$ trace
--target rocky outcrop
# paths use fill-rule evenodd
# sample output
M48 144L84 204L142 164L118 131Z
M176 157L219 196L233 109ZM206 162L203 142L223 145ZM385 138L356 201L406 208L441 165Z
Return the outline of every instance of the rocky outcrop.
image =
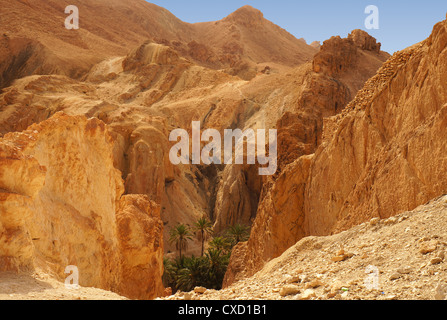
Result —
M216 200L213 215L215 218L214 232L219 233L225 231L229 226L233 226L237 224L250 225L252 224L256 216L257 207L259 202L262 185L262 179L259 175L257 166L249 165L242 166L240 165L228 165L224 170L219 184L217 188Z
M3 240L8 245L2 246L1 257L3 269L14 270L41 268L53 274L61 280L65 278L65 268L71 264L79 269L79 284L123 293L134 298L150 299L162 294L161 274L162 264L162 224L158 207L145 197L129 196L121 199L124 189L121 173L114 167L113 149L114 141L103 122L94 118L88 120L82 116L74 117L59 113L47 121L33 125L24 132L6 134L0 142L2 149L1 172L8 170L8 179L2 173L1 222ZM135 280L141 284L140 289L134 288ZM135 254L129 257L129 251Z
M237 264L240 268L230 266L226 285L239 278L236 272L243 276L252 275L268 261L276 257L288 248L288 239L296 240L309 235L326 235L345 230L375 217L388 218L404 211L411 210L435 197L446 193L445 174L445 129L447 90L444 79L447 72L446 66L447 26L445 21L435 26L432 34L427 40L394 55L380 68L376 75L366 82L364 87L341 114L324 121L325 125L320 144L311 158L304 157L288 165L282 175L295 169L299 184L292 178L285 179L280 175L260 205L250 240L239 248L244 261ZM280 222L295 218L297 225L285 232L285 227L273 223L277 214L282 214ZM273 191L278 188L283 190L280 194L283 199L275 199ZM336 68L320 69L324 71L337 74ZM284 233L288 235L285 239L276 239L276 235ZM334 42L337 46L344 41L335 38ZM366 41L362 46L374 50ZM302 169L303 163L307 163L307 171Z
M364 58L364 56L360 51L365 51L387 58L388 55L380 50L381 44L377 42L375 38L371 36L366 32L362 30L356 29L349 34L347 38L342 38L338 36L333 37L325 41L321 47L319 52L315 55L313 62L314 72L325 72L329 75L334 76L339 75L355 65L360 64Z
M359 94L356 103L351 104L346 114L338 119L338 126L327 146L317 151L312 169L313 173L308 187L306 204L307 212L307 223L312 234L318 235L345 229L374 217L387 218L406 210L411 210L433 198L447 192L447 186L443 180L445 164L444 158L445 146L442 142L446 134L444 125L446 116L447 87L443 79L447 73L446 53L447 41L447 27L445 21L436 25L430 37L424 42L394 55ZM333 172L333 179L328 180L324 172Z
M116 215L117 230L121 257L121 265L120 284L118 292L122 295L134 299L146 299L161 296L164 291L163 283L160 280L163 274L163 223L160 217L160 206L144 195L126 195L121 198Z
M166 180L173 179L174 171L173 165L169 162L168 135L164 122L154 118L149 125L149 123L138 125L130 125L126 128L133 130L127 142L128 146L126 149L121 149L116 156L117 159L125 159L124 170L122 171L126 173L125 180L126 194L143 194L148 195L150 199L160 204L163 194Z
M358 29L356 29L351 32L348 36L348 40L351 40L354 44L357 47L363 50L372 51L378 54L380 54L381 45L382 44L377 42L375 38L370 35L365 31Z
M313 67L315 72L324 72L330 75L336 75L342 72L353 63L356 57L357 49L352 40L337 36L325 41L321 47L319 53L316 54L313 61Z

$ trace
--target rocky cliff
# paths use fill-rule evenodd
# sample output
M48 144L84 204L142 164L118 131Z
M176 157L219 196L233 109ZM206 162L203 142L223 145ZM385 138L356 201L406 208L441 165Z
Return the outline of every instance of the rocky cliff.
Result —
M321 143L313 155L304 156L289 164L273 184L260 204L250 239L247 243L240 244L232 258L226 278L226 286L245 276L253 275L268 261L280 255L293 243L306 236L313 235L326 235L342 231L376 217L387 218L407 210L411 210L435 197L446 193L443 137L445 136L446 85L444 80L446 73L447 22L443 21L435 26L431 35L426 41L393 55L366 84L344 111L339 115L326 119ZM339 72L343 68L333 68L319 61L325 54L315 56L314 71L328 70L331 74ZM344 42L355 44L360 37L355 33L346 40L335 38L331 40L337 45ZM377 46L372 46L367 39L359 43L368 50L377 50ZM325 43L322 48L328 47L330 43ZM353 61L348 53L347 58Z
M352 103L348 112L338 119L333 138L328 141L326 146L317 151L312 169L315 173L310 180L307 195L306 207L308 211L307 223L312 234L319 234L344 229L375 217L387 218L403 211L412 209L446 192L447 185L443 182L444 168L444 149L443 138L446 134L444 126L447 96L447 86L443 79L447 73L446 57L447 35L447 23L443 21L435 26L430 37L425 41L393 56L358 95L359 100ZM322 176L323 168L327 172L336 173L331 182ZM364 103L360 103L362 95ZM324 211L324 217L320 214Z
M264 181L258 197L259 201L256 207L256 213L246 210L246 206L239 206L239 219L232 222L243 222L250 216L253 227L249 242L241 245L232 258L225 282L226 285L260 268L267 261L282 254L289 247L309 233L304 224L305 219L304 210L305 188L314 154L324 139L323 129L326 118L340 113L360 88L379 68L388 55L383 52L373 51L352 40L351 35L345 39L334 37L324 43L314 60L294 73L296 83L301 83L300 90L290 94L292 103L283 103L281 107L282 112L275 126L278 131L278 171L275 177ZM361 34L368 39L374 39L365 33ZM268 119L274 119L275 115L269 114ZM226 215L226 211L221 211L220 215ZM241 194L254 194L246 191ZM236 199L234 203L243 203ZM359 34L355 29L352 34ZM235 183L230 180L228 184Z
M2 147L1 162L1 228L2 242L0 258L2 270L33 270L37 268L47 271L62 280L66 278L65 267L73 265L79 269L79 285L100 288L121 293L131 298L150 299L161 294L163 290L161 282L163 246L162 230L163 226L160 216L160 208L146 197L134 195L121 198L125 188L120 173L114 166L113 151L114 141L103 122L95 118L88 120L82 116L73 117L59 113L48 120L31 126L26 131L6 134L0 141Z
M222 176L222 181L219 185L214 213L216 220L215 230L219 232L227 225L238 223L252 224L260 213L259 209L265 196L271 191L275 180L289 165L302 156L313 154L322 141L324 118L339 114L363 85L379 68L390 55L380 51L371 51L350 39L334 38L327 41L312 61L286 74L261 78L241 87L241 92L245 98L244 103L249 104L253 101L258 107L255 113L245 117L244 121L239 121L240 127L251 128L276 128L278 133L278 170L275 177L260 180L253 168L234 165L226 166ZM295 188L282 190L277 194L291 194ZM270 87L276 87L275 91L268 94L262 91ZM288 241L295 243L296 238L292 237ZM362 33L367 39L376 39ZM270 207L267 212L273 212ZM360 31L353 31L354 35Z

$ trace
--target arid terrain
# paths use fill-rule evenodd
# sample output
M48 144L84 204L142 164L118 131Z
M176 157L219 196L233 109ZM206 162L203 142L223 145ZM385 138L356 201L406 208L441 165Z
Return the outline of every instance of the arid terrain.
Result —
M319 46L297 38L265 18L259 10L246 5L219 21L192 24L181 21L165 9L141 0L93 0L71 1L82 13L79 31L64 28L65 5L58 1L0 0L0 279L0 299L316 299L444 299L446 283L444 255L447 238L445 220L447 113L447 20L437 23L428 39L391 55L381 50L381 44L365 31L356 28L346 37L334 36ZM202 294L180 292L171 296L164 283L165 259L179 255L178 245L170 241L171 230L180 223L191 226L203 217L210 221L215 237L238 224L250 227L249 240L238 242L231 252L221 291L209 290ZM200 121L202 130L215 129L223 134L225 129L277 129L277 172L271 176L258 175L259 164L175 165L170 161L170 132L181 128L191 134L193 121ZM81 290L66 291L64 284L66 266L79 268ZM380 289L368 289L364 284L369 266L379 269ZM194 236L182 253L188 256L201 256L202 241Z
M447 243L445 235L447 207L447 197L443 196L410 212L406 212L390 218L381 220L376 218L342 233L331 236L305 238L289 249L280 257L271 261L255 276L243 280L221 291L211 290L190 293L180 292L164 300L300 300L304 299L321 300L331 299L340 300L421 300L445 299L447 292L446 266L444 262ZM76 300L120 300L125 298L103 290L92 288L81 288L77 290L67 290L64 285L45 274L18 275L14 273L0 273L0 299L39 300L43 299ZM377 270L377 284L375 280L373 270Z
M447 244L445 235L447 207L447 197L443 196L410 212L406 212L387 219L373 219L349 230L332 236L305 238L289 249L280 257L269 262L255 276L240 281L222 291L208 290L203 293L179 293L166 299L180 300L184 299L197 300L370 300L444 300L447 293L445 255Z

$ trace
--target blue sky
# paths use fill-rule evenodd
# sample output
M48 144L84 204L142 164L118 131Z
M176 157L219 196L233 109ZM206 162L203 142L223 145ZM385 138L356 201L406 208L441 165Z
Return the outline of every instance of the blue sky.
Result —
M220 20L232 12L247 4L261 10L264 14L265 18L284 28L298 38L303 38L309 43L316 40L321 42L335 35L345 37L354 29L362 29L367 31L382 43L382 50L392 53L407 47L423 40L429 36L435 23L445 19L447 10L447 0L366 0L341 0L337 1L325 0L231 0L222 1L200 0L156 0L149 1L167 9L183 21L192 23L199 22ZM376 5L379 10L379 30L365 30L365 19L369 16L363 12L368 5Z

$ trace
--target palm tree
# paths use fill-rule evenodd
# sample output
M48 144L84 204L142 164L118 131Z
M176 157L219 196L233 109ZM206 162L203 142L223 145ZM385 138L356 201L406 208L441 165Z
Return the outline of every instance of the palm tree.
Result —
M175 261L171 261L171 260L165 257L163 258L164 270L162 278L164 286L174 288L176 285L176 276L178 272L178 269L175 263Z
M231 249L231 245L230 241L226 238L222 237L214 237L209 243L210 249L219 250L223 252L227 252Z
M243 242L248 240L249 236L249 227L240 224L236 224L236 225L230 227L228 231L229 238L233 241L233 245L237 245L239 242Z
M225 254L220 250L213 249L209 249L206 255L206 258L209 264L209 288L219 290L221 289L224 278L229 262L230 254Z
M179 252L179 256L181 260L182 257L182 251L187 249L188 244L188 240L192 240L192 235L189 226L182 224L178 224L178 225L170 230L170 236L169 241L171 244L175 243L176 247L176 248Z
M201 241L201 257L205 256L204 255L204 244L206 239L208 235L212 233L212 223L205 217L203 217L197 221L194 226L197 233L198 240Z
M197 286L203 286L207 280L207 266L206 261L202 258L198 258L193 257L185 259L185 267L178 271L177 283L177 287L181 290L185 292L191 291L193 289Z

